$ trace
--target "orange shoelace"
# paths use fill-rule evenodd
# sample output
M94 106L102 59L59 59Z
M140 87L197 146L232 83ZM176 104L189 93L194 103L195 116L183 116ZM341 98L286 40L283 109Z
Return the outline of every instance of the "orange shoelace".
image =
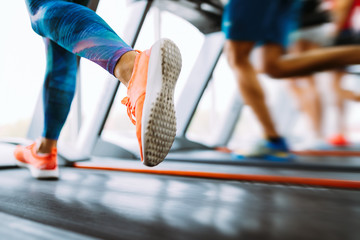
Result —
M123 104L127 107L127 113L131 121L134 125L136 125L135 110L135 106L131 106L131 102L129 97L124 97L121 102Z
M133 71L129 82L128 89L128 95L122 99L121 103L125 105L127 108L127 113L131 121L135 126L136 124L136 117L135 113L136 109L136 102L141 96L145 94L145 91L144 93L140 93L139 91L132 91L131 88L133 87L134 81L136 77L136 74L140 74L138 72L139 64L141 56L140 56L142 52L138 50L135 50L138 54L135 60ZM130 97L135 98L137 98L131 100ZM139 93L137 95L136 92L138 92ZM140 73L141 75L141 71L140 69Z

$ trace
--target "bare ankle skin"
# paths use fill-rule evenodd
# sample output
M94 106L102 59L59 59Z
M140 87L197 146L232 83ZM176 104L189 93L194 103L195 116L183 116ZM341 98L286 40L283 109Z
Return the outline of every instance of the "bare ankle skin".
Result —
M57 146L57 140L44 138L41 138L40 143L39 147L38 145L37 153L45 153L43 154L51 153L52 149Z
M131 51L127 52L123 55L122 56L117 63L114 70L114 74L117 79L127 87L128 87L128 84L131 77L134 65L135 59L138 53L135 51Z

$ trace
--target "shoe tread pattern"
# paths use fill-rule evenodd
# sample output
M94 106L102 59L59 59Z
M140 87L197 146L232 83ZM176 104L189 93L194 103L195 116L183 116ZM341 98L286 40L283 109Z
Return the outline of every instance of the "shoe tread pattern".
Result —
M145 132L145 137L144 160L144 164L148 166L155 166L162 162L170 150L175 138L176 132L176 119L174 105L174 93L176 82L180 73L182 64L180 51L176 45L169 39L164 39L161 43L160 50L161 57L162 83L160 92L157 95L156 99L150 109L150 114L149 123Z

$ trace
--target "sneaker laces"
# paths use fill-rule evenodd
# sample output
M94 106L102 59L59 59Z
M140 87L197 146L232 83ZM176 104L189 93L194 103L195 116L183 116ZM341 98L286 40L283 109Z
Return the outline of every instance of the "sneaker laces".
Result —
M127 107L127 113L129 118L134 125L136 125L136 120L135 111L136 105L135 103L133 107L131 104L131 101L129 97L127 96L123 98L121 102L123 104ZM137 61L135 60L133 71L131 77L129 81L128 89L130 89L132 87L133 83L133 76L137 68ZM141 52L142 51L136 50L135 51L140 54Z
M135 110L135 106L131 106L131 102L129 97L124 97L121 102L123 104L127 107L127 112L128 116L133 124L136 125Z

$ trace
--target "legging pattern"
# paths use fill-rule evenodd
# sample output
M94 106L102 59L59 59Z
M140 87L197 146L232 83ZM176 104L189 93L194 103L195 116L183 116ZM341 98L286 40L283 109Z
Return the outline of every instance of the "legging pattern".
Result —
M37 33L45 38L47 54L47 69L46 73L43 93L44 113L44 130L42 136L51 139L58 139L59 135L68 115L75 90L77 66L76 61L76 55L86 58L97 64L112 74L117 62L123 54L133 49L124 42L111 28L106 22L93 11L86 7L88 0L75 0L71 1L59 0L26 0L33 30Z

